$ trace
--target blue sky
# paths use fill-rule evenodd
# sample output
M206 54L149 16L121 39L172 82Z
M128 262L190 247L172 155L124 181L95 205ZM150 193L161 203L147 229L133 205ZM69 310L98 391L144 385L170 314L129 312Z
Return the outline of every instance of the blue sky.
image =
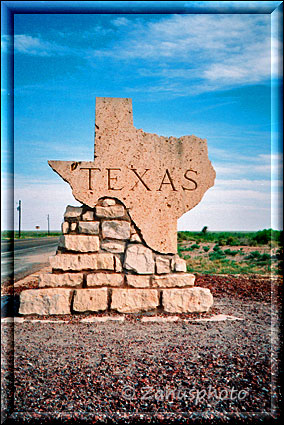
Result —
M14 19L14 118L15 140L14 144L15 218L17 223L16 202L21 198L23 207L23 228L33 230L37 224L44 230L47 226L46 214L50 215L51 228L59 230L66 204L78 205L71 193L69 186L47 166L47 160L93 160L94 143L95 97L132 97L135 128L165 136L179 136L191 134L207 139L210 159L217 173L216 185L205 194L201 203L178 221L179 230L199 230L206 224L210 230L255 230L272 227L280 228L279 206L277 202L282 185L279 175L282 161L276 114L271 121L271 83L277 84L276 54L281 47L270 14L100 14L15 14ZM10 151L4 139L2 179L5 184L9 171L4 165ZM11 40L7 35L2 34L3 55L7 54ZM3 213L2 229L7 225ZM195 2L205 6L207 2ZM281 2L270 2L277 6Z

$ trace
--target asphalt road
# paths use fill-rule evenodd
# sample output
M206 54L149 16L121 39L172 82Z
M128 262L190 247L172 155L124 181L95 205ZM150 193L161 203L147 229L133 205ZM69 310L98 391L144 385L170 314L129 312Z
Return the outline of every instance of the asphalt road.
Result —
M15 240L13 250L13 245L8 241L1 241L1 282L9 278L13 278L13 270L14 272L14 277L16 281L38 270L48 263L48 257L55 254L58 243L58 237L47 237L45 238L36 238L19 240Z

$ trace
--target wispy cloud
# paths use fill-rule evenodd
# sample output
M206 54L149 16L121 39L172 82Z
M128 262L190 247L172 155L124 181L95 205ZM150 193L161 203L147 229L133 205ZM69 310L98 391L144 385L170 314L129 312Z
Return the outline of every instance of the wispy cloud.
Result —
M14 37L14 51L19 53L26 54L34 56L45 56L64 55L68 55L79 54L74 48L45 40L38 36L33 36L25 34L15 34ZM1 37L1 46L5 52L8 46L13 46L13 40L8 36L5 35Z
M121 18L116 19L116 23L128 28L127 36L119 39L109 47L102 49L98 49L93 52L94 57L111 57L120 60L140 60L140 72L143 77L150 73L160 79L157 83L156 90L178 91L186 79L194 84L191 89L199 92L229 87L242 84L249 84L263 81L269 78L271 70L270 61L271 42L270 29L270 17L263 15L200 15L172 15L157 21L146 21ZM148 71L145 65L150 62L156 64L155 71ZM171 80L179 78L179 87L174 87ZM155 88L151 84L150 91Z

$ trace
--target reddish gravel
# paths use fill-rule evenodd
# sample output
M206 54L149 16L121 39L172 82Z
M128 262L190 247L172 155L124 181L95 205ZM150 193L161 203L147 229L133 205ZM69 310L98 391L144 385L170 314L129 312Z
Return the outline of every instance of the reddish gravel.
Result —
M214 295L215 303L210 313L193 316L198 317L221 313L237 316L245 320L239 321L196 323L183 322L142 324L138 315L127 315L124 323L111 322L103 323L78 323L82 316L57 317L68 321L64 324L23 322L14 325L14 342L11 336L12 324L5 324L2 328L3 344L2 348L3 408L13 413L7 422L20 424L41 423L131 424L140 423L248 423L272 421L278 422L280 404L278 378L279 329L278 304L282 280L256 276L246 277L197 275L196 285L209 288ZM14 407L8 403L9 394L14 396ZM271 292L274 305L271 309ZM179 315L184 318L190 315Z

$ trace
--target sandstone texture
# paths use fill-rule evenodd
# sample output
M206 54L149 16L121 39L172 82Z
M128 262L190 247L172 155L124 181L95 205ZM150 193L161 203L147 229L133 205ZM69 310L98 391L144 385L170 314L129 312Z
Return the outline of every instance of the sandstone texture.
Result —
M101 206L97 206L96 209L96 214L98 217L109 218L119 218L124 216L124 207L121 205L115 205L113 206L105 206L107 207Z
M130 223L126 221L119 221L114 220L110 221L104 221L102 224L102 234L103 238L111 238L124 240L129 239L130 235Z
M158 291L153 289L113 289L112 294L111 309L117 310L118 312L125 313L133 313L143 311L148 311L157 308L159 302Z
M80 217L83 211L84 210L80 207L67 206L64 216L64 218L76 218Z
M107 303L108 297L107 288L99 288L97 289L79 289L75 291L73 306L74 311L80 312L91 311L97 311L106 310L108 305Z
M65 271L72 270L76 271L81 270L114 270L114 258L112 254L108 253L100 253L96 254L77 254L79 255L71 254L60 254L50 258L50 264L52 268Z
M92 211L86 211L82 216L82 220L85 221L90 221L94 220L94 212Z
M127 283L130 287L139 288L145 288L150 287L150 276L144 275L132 275L128 274L130 275L126 275L126 279Z
M98 235L99 233L99 223L98 221L90 222L85 222L79 221L78 225L78 229L79 233L86 234L94 235Z
M71 289L55 288L49 288L47 289L34 289L22 291L20 295L20 305L19 314L55 315L60 314L70 314L70 309L71 295L73 291Z
M71 273L55 274L47 273L45 274L41 274L39 277L39 287L78 287L82 286L83 282L83 274L81 273Z
M59 247L65 248L67 250L81 252L96 252L99 250L100 244L99 238L98 236L76 235L61 235L59 243Z
M126 243L125 242L116 240L116 241L109 240L105 240L101 242L101 249L109 252L116 253L124 253Z
M140 244L130 244L127 248L125 257L124 266L127 270L131 270L140 274L151 274L155 272L155 264L152 251L148 248Z
M192 286L194 285L195 277L193 274L181 274L177 273L179 274L172 274L157 276L153 276L152 282L152 286L155 287L161 287L159 288L166 287L164 288L170 287L174 288L175 287L181 287Z
M173 266L173 270L177 272L186 272L187 270L186 261L178 256L176 255L172 261Z
M75 199L91 208L95 207L99 199L104 197L115 198L125 205L132 219L140 230L144 240L149 247L160 253L176 253L177 246L176 241L177 219L198 204L207 190L214 185L215 172L208 158L206 141L195 136L185 136L178 138L154 135L133 127L132 106L131 99L113 98L96 98L95 160L81 162L75 161L49 161L49 165L66 181L70 184ZM101 217L110 218L119 217L123 210L116 205L98 206L95 213ZM65 217L70 217L77 212L67 210Z
M164 289L162 295L162 303L165 311L172 313L196 313L207 312L213 304L213 297L209 289L205 288L197 287L192 288L178 289Z
M157 256L156 259L156 270L157 274L171 273L170 272L171 270L170 265L170 261L168 258L160 257L162 256Z
M93 274L88 274L87 277L87 285L88 287L97 286L112 286L116 287L119 286L123 286L124 282L124 275L122 274L106 273L97 273Z

